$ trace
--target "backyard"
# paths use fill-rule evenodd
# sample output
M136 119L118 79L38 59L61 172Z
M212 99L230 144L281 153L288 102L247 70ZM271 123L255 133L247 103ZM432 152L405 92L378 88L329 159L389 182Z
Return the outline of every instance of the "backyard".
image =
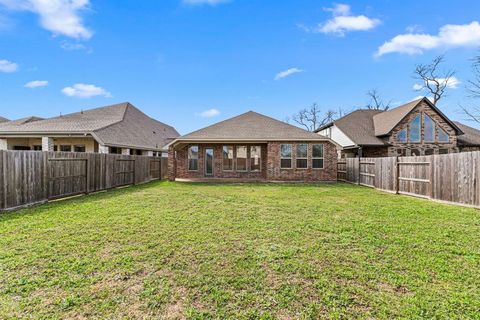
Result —
M480 318L480 211L404 196L388 194L368 188L345 184L200 184L156 182L53 203L0 215L0 318L148 318L231 319L402 318Z

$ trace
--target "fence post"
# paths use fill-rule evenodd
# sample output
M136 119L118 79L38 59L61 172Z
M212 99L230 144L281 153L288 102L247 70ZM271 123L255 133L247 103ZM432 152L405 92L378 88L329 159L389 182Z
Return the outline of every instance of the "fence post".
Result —
M6 166L6 151L0 151L0 155L2 158L2 171L3 179L1 189L2 187L2 200L3 204L1 208L0 209L6 209L7 207L7 192L6 171L7 173Z
M360 185L361 173L361 157L359 157L358 160L358 180L357 184Z
M430 184L430 198L434 198L434 162L435 164L434 157L436 156L432 155L430 157L430 178L429 176Z
M399 179L400 171L399 158L397 155L395 158L395 165L396 169L395 174L395 188L396 194L399 194Z

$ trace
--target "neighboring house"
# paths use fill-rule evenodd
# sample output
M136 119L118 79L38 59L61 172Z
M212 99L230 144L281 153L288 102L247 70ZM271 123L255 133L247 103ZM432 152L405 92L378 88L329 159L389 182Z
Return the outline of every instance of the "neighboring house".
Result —
M337 120L319 128L316 132L323 136L329 137L341 146L340 151L342 157L354 157L358 156L371 157L426 155L452 153L466 151L480 150L480 131L451 120L446 116L425 97L387 111L369 110L357 110Z
M0 116L0 123L2 123L10 121L11 120L9 120L5 118Z
M175 138L179 136L178 132L172 127L151 118L129 103L123 103L114 105L98 108L46 119L31 117L18 120L0 123L0 150L32 150L78 152L130 154L141 155L161 155L165 150L161 148Z
M337 159L336 146L332 140L255 112L251 111L177 138L169 144L169 177L171 181L176 178L189 179L203 179L207 178L268 180L277 181L336 181L337 175Z

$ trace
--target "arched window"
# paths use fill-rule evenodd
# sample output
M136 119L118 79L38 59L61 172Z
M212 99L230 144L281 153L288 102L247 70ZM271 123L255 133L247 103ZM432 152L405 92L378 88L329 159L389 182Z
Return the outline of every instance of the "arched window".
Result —
M426 114L424 114L424 142L435 142L435 122Z
M421 116L419 113L410 123L409 127L410 137L410 142L417 143L419 143L421 140Z
M449 137L447 133L442 128L438 128L438 140L439 142L448 143L449 141Z

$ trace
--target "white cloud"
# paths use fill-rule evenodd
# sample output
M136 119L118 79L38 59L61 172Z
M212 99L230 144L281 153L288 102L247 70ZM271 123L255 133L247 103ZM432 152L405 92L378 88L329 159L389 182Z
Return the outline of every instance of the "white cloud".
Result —
M400 53L412 55L417 54L422 54L424 51L439 48L466 47L474 47L480 45L480 25L478 21L474 21L469 24L459 25L445 25L440 28L437 35L433 35L422 33L410 33L398 35L386 42L378 48L376 56L381 56L390 53Z
M213 108L204 111L198 114L200 117L209 118L217 116L221 113L220 112L218 109Z
M42 27L56 35L62 35L77 39L88 39L92 36L92 32L83 25L82 19L80 16L80 11L87 9L89 5L89 0L0 0L0 5L3 5L12 10L29 11L39 15L40 19L40 23Z
M304 70L297 68L291 68L284 71L280 72L275 75L274 80L279 80L294 74L297 73L304 72Z
M12 73L17 71L18 70L18 66L17 64L7 60L0 60L0 72L7 73Z
M111 97L111 93L107 91L103 88L90 84L85 84L79 83L69 87L65 87L62 91L65 95L70 97L87 98L98 96Z
M31 81L25 84L24 87L33 89L34 88L44 87L48 85L49 83L48 81L42 80L34 80L36 81Z
M458 87L461 83L458 78L457 78L454 76L451 77L450 77L447 84L447 88L454 89L458 89ZM416 83L416 84L413 85L413 90L418 91L419 91L425 88L424 85ZM444 83L445 85L446 80L445 78L437 78L437 81L443 85ZM434 83L433 81L429 81L429 83L433 85Z
M323 10L332 12L333 18L319 25L314 31L318 32L325 33L335 34L339 36L344 36L346 32L353 31L365 31L370 30L374 28L379 25L381 21L378 19L368 17L364 15L360 15L356 16L351 14L350 6L345 4L337 4L332 8L327 8Z
M89 54L93 52L92 48L89 47L81 43L74 43L66 42L62 42L61 44L61 48L67 51L85 50L84 51Z
M209 5L213 6L224 3L230 2L230 0L183 0L182 3L188 5Z

